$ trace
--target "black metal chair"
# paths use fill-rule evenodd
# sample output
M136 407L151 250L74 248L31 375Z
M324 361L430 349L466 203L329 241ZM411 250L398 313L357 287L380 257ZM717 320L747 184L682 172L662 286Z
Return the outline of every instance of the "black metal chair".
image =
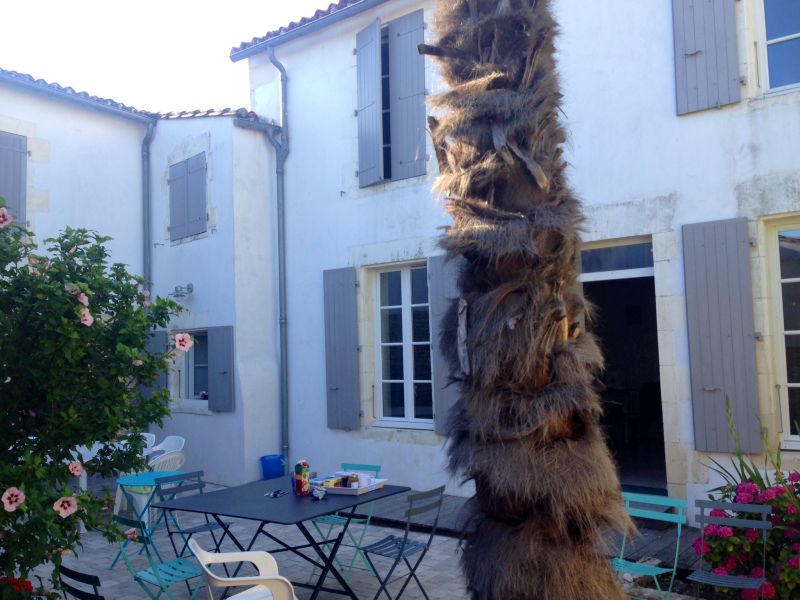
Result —
M766 556L767 532L773 528L769 517L772 512L771 505L758 505L706 500L697 500L696 505L700 510L697 516L697 521L701 528L701 545L705 542L705 527L711 524L739 528L761 530L762 544L762 570L766 573ZM711 565L707 565L702 554L700 569L694 571L686 578L696 583L724 588L745 589L758 590L765 581L764 577L751 577L739 575L723 575L710 572ZM730 514L735 514L738 516L724 517L711 516L710 512L716 509L723 510ZM747 515L756 515L751 518Z
M68 594L78 600L105 600L105 597L101 595L98 589L101 585L98 577L80 572L61 565L58 570L61 589L65 600L69 600ZM75 582L92 587L92 592L75 587Z
M408 570L405 581L396 597L398 599L402 595L411 579L415 580L425 598L429 598L416 574L417 569L428 551L434 538L443 501L445 487L443 486L426 492L408 494L408 508L405 512L406 524L405 531L403 536L390 535L375 543L361 547L364 554L380 583L380 587L373 600L377 600L383 591L389 600L393 600L387 586L392 582L391 578L402 558ZM408 538L413 518L434 513L430 534L425 543ZM370 555L380 556L394 560L384 579L381 577ZM420 554L413 564L409 561L409 557Z
M187 551L189 539L197 533L207 532L211 534L217 553L225 536L224 531L218 540L215 533L223 527L218 523L212 522L208 515L204 515L205 522L198 525L187 527L182 526L174 512L164 509L152 529L154 532L163 522L165 526L168 537L177 557L182 557ZM202 478L204 474L202 470L178 475L168 476L155 479L155 496L161 503L189 493L203 493L206 483ZM181 537L182 543L180 552L176 543L176 536Z

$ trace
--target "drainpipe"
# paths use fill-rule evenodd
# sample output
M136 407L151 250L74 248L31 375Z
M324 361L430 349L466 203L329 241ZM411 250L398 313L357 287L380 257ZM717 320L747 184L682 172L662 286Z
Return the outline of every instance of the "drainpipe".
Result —
M235 119L234 124L240 127L263 131L276 152L277 225L279 313L280 373L281 448L281 452L284 459L284 474L287 473L289 462L289 428L288 357L286 299L285 218L285 164L289 151L288 125L287 86L288 79L285 68L276 58L272 47L267 47L268 55L270 61L280 73L281 103L280 125L276 125L259 118L254 119L241 117Z
M143 236L142 248L143 254L143 277L145 282L144 286L146 290L151 291L152 279L152 255L151 232L151 194L150 175L151 171L150 164L150 145L155 133L155 128L157 121L152 120L148 125L146 134L142 143L142 200L143 218L142 216Z

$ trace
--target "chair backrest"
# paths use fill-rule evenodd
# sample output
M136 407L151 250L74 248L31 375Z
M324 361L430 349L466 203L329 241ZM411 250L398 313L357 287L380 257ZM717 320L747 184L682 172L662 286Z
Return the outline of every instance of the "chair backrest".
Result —
M178 451L182 451L185 445L185 437L174 435L168 435L157 445L152 447L151 451L155 452L160 451L166 453Z
M79 600L105 600L104 596L99 594L100 580L96 575L91 575L80 572L61 565L58 569L59 580L65 600L68 599L67 594ZM80 589L75 587L75 582L77 582L93 588L91 592Z
M623 492L622 494L627 514L634 518L639 518L675 524L677 541L676 546L676 561L679 550L682 528L686 523L687 519L686 515L687 501L683 499L677 499L664 496L637 493ZM624 559L627 535L623 535L619 557Z
M438 525L438 521L443 503L445 486L440 487L424 492L412 493L408 495L408 508L405 512L406 523L405 534L407 537L411 527L422 515L433 515L430 534L427 544L429 546L435 534Z
M206 483L203 479L204 472L203 470L177 475L156 478L154 482L156 486L155 494L159 501L163 501L170 500L178 496L192 492L203 493Z
M193 537L188 541L188 547L197 559L202 568L206 580L209 599L213 600L212 588L234 587L238 585L252 585L252 583L237 583L237 579L254 580L259 576L235 577L228 577L218 576L209 569L209 565L216 564L238 562L250 562L256 565L263 577L264 572L275 573L269 576L269 581L262 580L257 583L267 586L272 595L272 600L295 600L292 584L286 579L278 575L278 569L276 561L269 553L261 551L218 553L210 553L199 546Z
M151 449L155 444L156 437L154 433L144 432L140 435L142 435L145 441L145 449Z
M158 456L151 460L148 465L152 471L160 472L169 471L177 471L185 462L185 454L180 451L173 451Z
M378 465L355 463L341 463L341 470L351 472L362 472L371 474L378 479L382 466Z
M695 504L699 510L696 519L701 529L701 544L704 543L706 525L714 525L759 530L762 535L762 570L766 569L766 555L767 533L773 526L769 518L772 512L771 505L759 505L707 500L697 500ZM758 515L761 518L749 518L725 516L711 516L711 511L721 510L727 513L740 513ZM754 580L758 578L740 576L732 579L737 579L745 585L750 580ZM701 570L707 570L705 565L704 554L701 554ZM729 587L741 588L733 581Z

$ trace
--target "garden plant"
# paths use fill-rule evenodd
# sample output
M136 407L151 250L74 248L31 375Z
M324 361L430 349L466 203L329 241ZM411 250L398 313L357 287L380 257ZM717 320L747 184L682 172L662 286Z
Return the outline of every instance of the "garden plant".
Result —
M84 472L106 476L144 468L142 431L151 423L160 423L168 413L168 392L146 389L164 369L172 351L148 352L151 330L165 327L179 306L170 300L150 299L143 280L133 275L121 264L110 264L106 238L85 229L68 229L39 248L32 233L17 226L0 198L0 400L4 421L0 431L0 596L4 599L47 594L45 588L55 585L55 570L52 582L30 580L33 568L48 563L58 568L63 554L81 544L81 527L102 532L111 541L122 535L109 520L109 493L100 497L78 487L77 481ZM100 451L90 460L84 448L100 443Z

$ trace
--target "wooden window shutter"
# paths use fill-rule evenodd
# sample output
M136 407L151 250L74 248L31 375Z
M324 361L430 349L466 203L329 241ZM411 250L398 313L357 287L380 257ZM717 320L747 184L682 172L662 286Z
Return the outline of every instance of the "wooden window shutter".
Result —
M451 407L458 401L461 392L459 383L451 383L450 366L440 347L440 337L442 329L442 320L450 308L453 299L459 297L457 281L460 266L458 261L445 261L445 255L430 257L428 261L428 275L431 336L432 369L434 406L434 430L441 435L448 435L448 417Z
M725 402L729 398L741 449L747 453L761 452L760 426L758 420L758 400L752 287L750 265L750 247L746 218L685 225L683 229L687 317L693 412L696 450L730 452L736 448L728 427Z
M7 207L15 219L15 224L22 227L26 227L27 145L26 137L0 131L0 197L4 198Z
M168 335L166 331L162 330L158 330L151 332L145 350L150 354L162 354L168 352ZM140 392L143 396L147 397L155 392L159 392L167 388L168 384L168 368L165 368L157 377L151 386L147 386L143 385L139 387Z
M207 212L206 189L207 172L206 157L204 152L187 159L187 200L186 235L190 236L205 232L207 228Z
M740 78L738 66L737 36L735 14L735 0L673 0L673 17L677 111L679 115L711 108L715 108L740 101Z
M419 10L392 21L388 25L390 96L391 170L393 181L426 174L426 126L424 57L418 52L418 45L424 42L424 28L423 11Z
M208 410L216 412L234 412L235 399L234 386L234 338L232 326L208 327Z
M325 336L327 404L328 427L335 429L354 430L360 427L359 355L357 323L356 274L354 267L323 271Z
M188 177L188 161L185 160L170 166L169 181L170 215L170 224L169 228L171 241L175 241L186 237L188 229L187 225L188 211L188 192L189 188Z
M359 158L358 167L359 187L365 187L383 180L382 151L383 142L382 125L381 66L381 30L379 21L375 20L372 24L357 34L356 46L357 62L357 88L358 154Z

